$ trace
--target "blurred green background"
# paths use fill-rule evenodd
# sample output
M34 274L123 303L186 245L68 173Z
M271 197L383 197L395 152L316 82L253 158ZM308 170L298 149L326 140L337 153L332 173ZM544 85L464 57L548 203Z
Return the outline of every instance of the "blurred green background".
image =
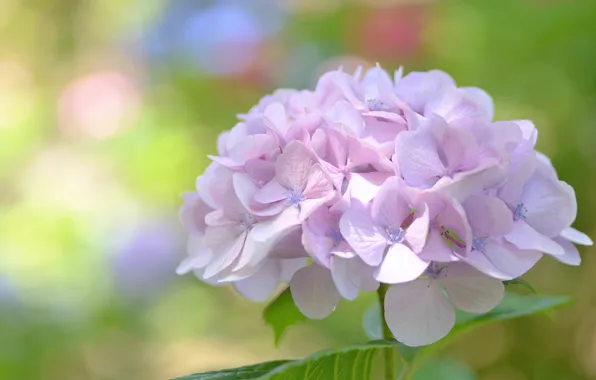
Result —
M380 62L390 72L403 64L406 71L440 68L451 74L459 84L480 86L493 95L499 119L532 119L540 130L539 149L552 157L562 179L574 186L580 207L576 227L595 237L596 111L596 0L445 0L441 1L269 0L0 0L0 379L42 380L160 380L189 373L277 358L295 358L317 349L366 340L359 317L374 297L366 294L354 302L343 302L329 319L294 327L277 350L272 344L272 334L261 321L261 306L242 299L228 288L208 288L190 275L178 278L173 272L185 249L185 236L176 218L182 192L194 188L194 180L208 164L206 155L215 153L215 136L234 125L237 113L244 113L264 95L279 87L312 88L321 72L343 65L347 70ZM545 258L526 277L544 293L574 295L576 304L549 317L539 316L483 327L450 346L443 355L471 366L480 380L596 380L596 262L594 248L582 249L583 267L567 267Z

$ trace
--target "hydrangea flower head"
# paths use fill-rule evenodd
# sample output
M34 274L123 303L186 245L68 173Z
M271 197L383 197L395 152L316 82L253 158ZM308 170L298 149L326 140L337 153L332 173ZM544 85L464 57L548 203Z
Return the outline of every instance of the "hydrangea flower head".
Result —
M340 70L324 73L314 90L279 90L261 100L229 131L223 133L218 140L218 155L197 182L196 192L185 195L180 218L189 235L188 258L179 266L179 273L193 272L202 280L214 285L232 283L243 296L256 301L265 301L282 283L288 284L296 305L306 316L316 319L328 316L342 298L352 300L362 291L372 291L387 283L384 316L397 340L411 346L429 345L447 335L455 323L455 309L482 314L497 306L504 295L503 281L517 278L532 268L545 254L567 265L580 265L581 258L574 244L592 245L589 237L571 227L578 211L573 189L559 178L549 159L535 150L537 131L530 121L493 121L493 104L489 94L478 88L458 87L450 76L442 71L412 72L403 77L401 68L392 77L378 66L363 73L359 69L353 76Z

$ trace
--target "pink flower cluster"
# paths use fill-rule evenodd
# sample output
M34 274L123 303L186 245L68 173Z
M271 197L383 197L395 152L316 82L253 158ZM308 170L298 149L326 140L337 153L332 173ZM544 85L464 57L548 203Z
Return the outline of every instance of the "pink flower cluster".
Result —
M381 283L390 285L385 298L385 317L396 339L411 347L430 344L444 337L455 324L455 308L468 312L487 313L501 301L504 291L502 281L517 278L534 266L544 253L568 265L579 265L581 259L573 243L589 245L593 242L584 234L570 227L576 218L577 206L573 189L558 177L548 158L534 150L538 132L530 121L493 121L493 102L481 88L457 87L452 78L442 71L414 72L402 77L401 68L392 78L378 66L363 73L347 74L340 70L323 74L314 91L279 90L263 99L218 139L218 155L196 183L196 191L185 195L180 217L190 236L188 245L189 257L179 266L179 273L193 272L201 279L211 284L232 283L244 297L264 302L281 283L289 283L294 300L301 311L310 318L324 318L333 311L341 297L352 301L360 291L375 291Z

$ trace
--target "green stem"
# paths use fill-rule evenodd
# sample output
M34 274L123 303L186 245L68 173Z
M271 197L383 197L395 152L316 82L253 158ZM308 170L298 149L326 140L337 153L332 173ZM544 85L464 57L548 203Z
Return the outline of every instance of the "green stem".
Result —
M404 361L404 364L400 372L399 376L397 380L408 380L410 379L413 372L412 371L413 367L409 364Z
M384 314L385 299L385 295L389 286L381 284L377 292L379 299L380 306L381 310L382 326L383 339L388 340L393 340L394 338L386 322ZM393 349L385 350L384 364L385 362L385 380L396 380L396 366L395 349L391 348Z

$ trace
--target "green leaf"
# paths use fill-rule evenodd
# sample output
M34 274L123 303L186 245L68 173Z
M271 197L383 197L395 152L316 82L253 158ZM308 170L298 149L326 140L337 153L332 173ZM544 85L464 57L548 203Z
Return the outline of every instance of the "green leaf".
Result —
M374 342L365 343L338 349L320 351L309 356L304 359L287 363L276 368L266 375L262 376L259 380L368 380L372 379L373 373L373 369L379 367L374 364L375 359L381 357L387 350L391 350L395 348L395 342L385 341L372 341Z
M453 333L466 330L482 323L511 319L543 312L571 303L571 298L566 296L523 295L507 292L501 303L493 310L485 314L473 314L457 311L457 318Z
M419 360L422 356L427 357L464 332L484 323L505 320L549 311L553 309L571 302L570 297L560 296L528 295L521 295L507 292L501 303L493 310L485 314L475 314L467 313L456 310L456 322L454 327L447 337L429 346L412 348L398 342L398 350L403 358L410 363ZM365 332L369 335L375 336L381 328L381 314L378 303L376 303L364 313L364 317L363 324Z
M503 281L503 282L506 286L515 285L519 285L527 289L532 293L535 294L540 294L537 290L531 283L526 280L522 278L512 279L514 280Z
M434 380L438 379L445 380L476 380L477 377L469 366L462 362L450 359L439 359L437 360L432 360L425 363L413 374L413 380Z
M330 349L317 352L301 360L289 361L279 361L264 363L238 368L191 375L174 380L371 380L375 369L378 366L373 365L376 358L387 351L395 348L395 342L383 341L374 341L368 343L360 344L337 349Z
M274 332L274 337L275 345L277 346L287 328L291 326L304 321L307 319L296 306L294 302L289 288L287 288L263 310L263 318L266 323L271 326Z
M270 372L274 369L289 362L281 360L279 361L274 361L241 367L237 368L214 371L198 374L194 374L174 379L172 380L256 380Z

